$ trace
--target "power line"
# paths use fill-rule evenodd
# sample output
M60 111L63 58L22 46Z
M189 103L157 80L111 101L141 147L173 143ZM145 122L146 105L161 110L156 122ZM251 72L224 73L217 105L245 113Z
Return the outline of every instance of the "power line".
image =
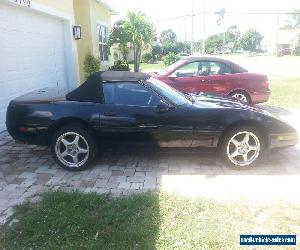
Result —
M224 14L241 15L300 15L300 12L235 12L225 11ZM179 16L163 19L158 20L154 21L156 23L165 22L183 18L195 16L206 14L216 14L220 13L219 11L215 12L209 11L202 12L204 11L200 12L199 12L192 14L194 15L188 14Z

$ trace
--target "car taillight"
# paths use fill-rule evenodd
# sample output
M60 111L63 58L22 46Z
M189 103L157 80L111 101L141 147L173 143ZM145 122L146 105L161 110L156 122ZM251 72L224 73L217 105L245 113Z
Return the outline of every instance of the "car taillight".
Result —
M23 127L19 127L19 132L23 133L30 132L36 132L36 128Z
M28 129L24 127L20 127L19 129L20 130L18 131L23 133L28 131Z
M266 79L261 82L261 87L264 89L269 90L269 84L268 79Z

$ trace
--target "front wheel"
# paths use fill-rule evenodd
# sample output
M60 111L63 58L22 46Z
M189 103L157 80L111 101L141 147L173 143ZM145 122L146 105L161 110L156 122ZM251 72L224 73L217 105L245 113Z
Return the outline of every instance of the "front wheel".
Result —
M227 162L229 166L237 168L245 168L251 166L261 158L264 152L264 143L263 138L260 133L256 129L249 127L239 127L234 129L227 133L223 139L221 146L221 151L223 159Z
M63 168L70 171L79 171L87 168L91 163L95 157L96 147L93 139L90 134L85 128L80 125L75 124L63 127L54 135L51 146L51 151L54 158L57 163Z

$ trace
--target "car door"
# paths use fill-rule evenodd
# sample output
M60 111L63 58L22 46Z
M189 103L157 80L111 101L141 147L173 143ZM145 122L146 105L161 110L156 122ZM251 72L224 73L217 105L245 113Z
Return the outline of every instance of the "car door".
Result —
M170 84L171 86L180 91L186 93L212 92L213 87L211 81L209 74L209 65L205 62L199 61L188 63L179 68L169 76Z
M202 63L207 63L209 69L208 74L210 86L209 91L213 93L222 94L228 94L234 83L234 76L233 76L231 68L227 65L221 62L214 61L210 61L208 62L204 62Z
M161 146L165 147L180 146L186 147L191 145L191 140L193 131L191 127L188 131L185 130L188 128L177 129L173 129L175 125L176 121L172 119L168 119L170 110L158 110L162 106L168 107L167 103L161 99L158 95L139 82L108 82L103 84L103 88L105 104L101 105L100 112L100 126L102 138L107 145L124 145ZM178 138L184 138L182 145L179 145ZM186 135L190 132L190 136ZM175 141L177 143L171 143Z

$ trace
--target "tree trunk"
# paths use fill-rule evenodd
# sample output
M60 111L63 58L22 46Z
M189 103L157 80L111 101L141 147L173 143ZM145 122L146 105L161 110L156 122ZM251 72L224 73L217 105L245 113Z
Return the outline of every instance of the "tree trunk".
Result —
M135 45L134 48L134 72L139 72L140 65L141 55L141 47L137 45Z
M141 70L140 69L141 54L141 49L142 48L138 47L137 52L137 71Z
M138 46L134 45L134 72L138 72L138 60L137 51L137 47Z
M128 50L127 45L120 45L120 53L121 51L123 62L124 60L127 64L128 60Z

